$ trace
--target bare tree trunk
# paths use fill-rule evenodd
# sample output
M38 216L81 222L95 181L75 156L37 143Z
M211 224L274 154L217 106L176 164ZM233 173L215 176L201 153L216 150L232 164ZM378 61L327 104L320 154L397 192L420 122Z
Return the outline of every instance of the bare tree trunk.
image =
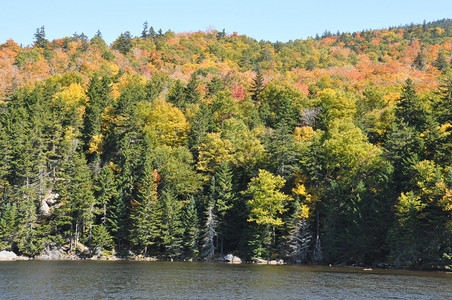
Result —
M72 225L71 224L71 228L70 243L70 250L69 250L72 255L73 252L73 233L72 235L73 229Z
M78 223L76 223L75 238L75 248L77 251L78 240L79 236L77 235L79 235L78 228Z
M319 217L319 212L317 209L317 216L316 241L314 251L314 261L319 262L323 260L323 257L321 247L320 233L319 224L320 224Z

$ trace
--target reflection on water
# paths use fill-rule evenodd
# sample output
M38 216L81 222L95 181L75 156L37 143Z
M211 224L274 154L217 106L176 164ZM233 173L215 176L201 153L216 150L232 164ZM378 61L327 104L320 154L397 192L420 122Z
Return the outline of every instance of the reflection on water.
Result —
M452 274L381 270L368 271L352 268L338 268L302 266L272 266L243 264L239 265L232 265L216 263L187 263L153 262L55 261L0 262L0 299L99 299L103 298L128 299L203 299L211 298L220 299L381 299L452 299Z

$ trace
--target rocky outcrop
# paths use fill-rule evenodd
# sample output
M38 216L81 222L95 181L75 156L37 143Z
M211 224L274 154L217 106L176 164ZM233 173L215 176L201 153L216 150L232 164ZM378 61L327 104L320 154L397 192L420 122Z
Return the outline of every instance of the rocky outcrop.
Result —
M15 261L17 259L17 255L13 252L9 251L1 251L0 254L0 261Z
M64 259L63 252L59 249L56 248L55 245L47 245L43 252L39 255L34 258L37 260L60 260Z
M238 257L231 254L227 254L229 255L226 255L223 259L224 262L236 264L242 263L242 262L241 258Z
M57 193L49 193L49 194L42 198L41 203L40 209L40 213L45 216L49 216L51 213L51 208L57 203L57 199L59 196L59 194Z

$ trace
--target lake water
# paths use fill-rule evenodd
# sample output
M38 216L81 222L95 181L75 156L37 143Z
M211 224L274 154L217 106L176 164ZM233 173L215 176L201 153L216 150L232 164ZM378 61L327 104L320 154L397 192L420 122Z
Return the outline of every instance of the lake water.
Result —
M383 270L365 271L355 268L345 268L289 265L279 266L253 265L248 264L232 265L217 263L140 262L120 261L115 262L101 261L17 261L17 262L0 262L0 299L187 299L436 299L452 299L452 274Z

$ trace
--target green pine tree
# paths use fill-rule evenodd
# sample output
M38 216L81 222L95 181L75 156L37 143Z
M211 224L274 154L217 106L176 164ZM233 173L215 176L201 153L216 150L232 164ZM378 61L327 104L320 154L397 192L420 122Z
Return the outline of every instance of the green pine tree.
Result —
M183 253L185 257L190 258L194 258L198 256L199 250L199 226L198 213L196 208L195 197L191 196L188 204L185 208L183 216L183 225L184 231L183 244L184 248Z

